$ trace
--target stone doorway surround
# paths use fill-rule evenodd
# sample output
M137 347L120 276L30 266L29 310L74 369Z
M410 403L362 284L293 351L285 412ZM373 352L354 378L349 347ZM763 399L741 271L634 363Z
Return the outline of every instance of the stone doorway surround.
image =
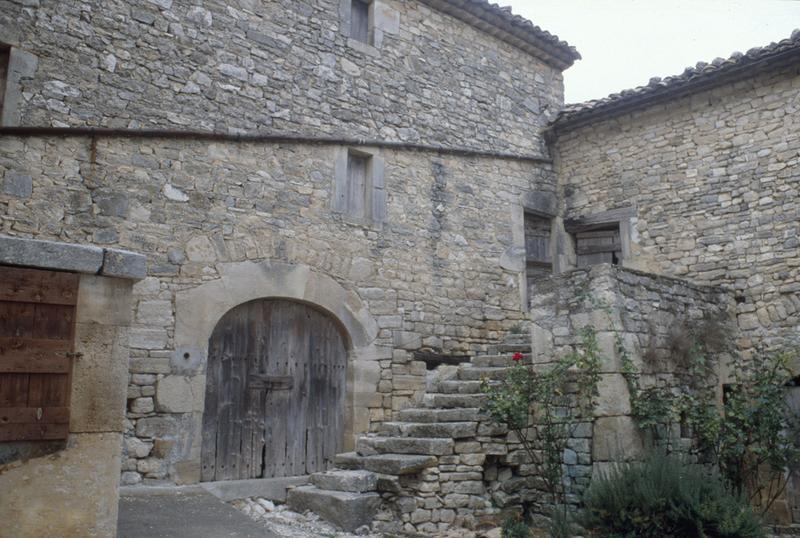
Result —
M0 266L74 273L79 280L74 321L74 350L69 404L70 410L69 434L66 440L42 441L16 440L0 443L0 535L8 537L69 536L114 536L116 532L120 466L129 357L128 334L132 313L132 285L146 276L146 257L137 253L88 245L38 240L0 235Z
M379 353L374 341L379 333L377 323L357 294L346 289L335 280L304 265L273 261L218 263L219 279L176 293L175 348L170 359L172 374L159 382L159 400L174 398L179 409L192 415L192 426L185 430L184 449L174 465L175 479L180 485L200 482L202 419L204 407L208 342L215 327L224 314L236 306L257 299L286 299L306 303L324 311L341 325L345 334L348 357L347 394L345 416L344 449L353 449L356 434L366 432L369 427L369 415L358 411L367 409L367 403L376 390L380 375Z

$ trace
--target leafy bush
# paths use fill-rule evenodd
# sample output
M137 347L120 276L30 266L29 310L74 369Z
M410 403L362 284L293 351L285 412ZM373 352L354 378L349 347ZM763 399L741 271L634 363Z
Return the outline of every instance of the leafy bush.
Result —
M639 385L641 374L621 349L624 373L628 382L633 410L640 427L651 429L656 436L661 432L675 431L670 425L683 424L690 427L699 452L715 464L720 474L736 493L748 496L750 503L763 515L767 513L774 501L781 496L800 457L800 416L788 404L784 387L794 378L789 366L798 352L787 352L762 356L748 360L736 355L729 366L734 383L728 386L722 408L718 407L716 389L719 382L711 361L700 346L695 345L690 350L691 358L686 382L679 387L657 386L642 389ZM668 447L671 440L667 434Z
M678 457L655 453L642 462L617 466L610 473L594 478L584 497L585 508L580 518L583 525L597 536L618 537L742 538L759 538L765 536L760 521L744 498L733 494L717 474L701 466L688 464Z
M502 528L502 538L531 538L531 533L529 527L520 519L509 517L504 522Z

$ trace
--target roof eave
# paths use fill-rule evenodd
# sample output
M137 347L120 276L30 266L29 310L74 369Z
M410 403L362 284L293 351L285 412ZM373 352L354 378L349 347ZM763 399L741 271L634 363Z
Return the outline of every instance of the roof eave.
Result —
M800 61L800 48L793 48L751 61L742 63L729 68L704 76L700 76L674 86L667 86L602 105L576 113L557 117L547 128L551 135L555 135L582 127L595 122L601 121L646 108L654 105L681 98L730 83L750 78L770 70L784 67Z
M582 57L574 48L564 44L556 44L537 35L529 29L511 24L493 10L481 5L471 3L467 0L419 0L439 11L443 12L465 22L494 37L511 44L550 65L562 71L568 68Z

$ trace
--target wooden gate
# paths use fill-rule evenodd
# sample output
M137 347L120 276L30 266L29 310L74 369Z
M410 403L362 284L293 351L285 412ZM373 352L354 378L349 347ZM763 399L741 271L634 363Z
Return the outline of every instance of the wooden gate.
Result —
M229 311L218 323L209 341L205 410L203 424L201 477L203 481L299 476L329 468L334 455L343 448L346 384L346 350L342 332L330 317L307 305L285 300L264 299L243 304Z

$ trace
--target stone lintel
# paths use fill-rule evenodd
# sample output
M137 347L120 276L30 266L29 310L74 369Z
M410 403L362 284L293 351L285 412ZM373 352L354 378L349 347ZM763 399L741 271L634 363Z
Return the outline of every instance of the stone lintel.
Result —
M31 267L44 269L59 270L135 280L140 280L146 276L146 256L118 249L106 249L94 246L5 236L0 236L0 264Z

